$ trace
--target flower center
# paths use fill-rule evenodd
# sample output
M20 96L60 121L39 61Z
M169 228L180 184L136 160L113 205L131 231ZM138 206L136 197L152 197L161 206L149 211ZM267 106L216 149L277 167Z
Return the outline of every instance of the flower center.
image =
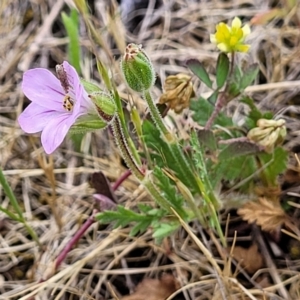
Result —
M74 102L71 98L71 96L69 95L65 95L63 101L63 106L65 110L69 112L73 110Z

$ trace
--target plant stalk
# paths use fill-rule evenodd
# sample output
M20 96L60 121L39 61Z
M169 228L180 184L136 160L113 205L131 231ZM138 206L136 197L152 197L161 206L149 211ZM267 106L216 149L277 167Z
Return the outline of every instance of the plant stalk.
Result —
M24 225L28 232L31 236L33 240L37 243L40 248L41 246L40 242L38 238L38 237L35 232L26 221L23 215L23 213L13 192L5 177L3 173L2 168L0 168L0 183L2 186L5 194L6 194L9 199L11 204L19 217L19 221Z

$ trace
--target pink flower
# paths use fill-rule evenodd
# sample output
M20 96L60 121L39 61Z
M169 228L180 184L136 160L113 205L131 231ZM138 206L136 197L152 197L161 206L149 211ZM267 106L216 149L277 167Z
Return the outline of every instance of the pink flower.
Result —
M89 114L96 114L95 107L84 88L75 69L66 61L61 65L57 65L57 72L58 78L53 75L49 70L41 68L33 69L25 72L23 76L22 89L24 93L32 102L19 116L18 121L22 129L27 133L36 133L41 131L41 141L45 151L48 155L54 152L63 141L71 126L75 124L76 120L81 116Z

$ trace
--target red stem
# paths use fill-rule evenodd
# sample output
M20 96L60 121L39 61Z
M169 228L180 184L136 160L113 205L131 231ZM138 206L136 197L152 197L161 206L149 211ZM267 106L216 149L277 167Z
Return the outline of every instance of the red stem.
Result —
M120 185L129 177L132 173L130 169L128 169L128 170L121 175L121 176L112 186L113 191L117 190Z
M92 214L86 221L79 229L67 244L60 254L59 255L56 260L55 266L55 270L58 270L57 269L64 260L69 252L72 248L79 240L93 223L95 222L95 216L98 212L99 211L95 209ZM126 172L121 175L121 176L112 186L113 191L117 190L118 187L131 175L131 171L127 170Z
M98 211L94 209L93 213L82 226L75 234L65 247L58 257L55 264L55 269L57 269L65 258L74 245L75 244L76 244L86 231L95 221L94 217L95 215Z
M225 106L226 102L225 92L222 92L216 102L214 110L212 113L205 126L205 130L209 130L211 127L215 119L223 107Z

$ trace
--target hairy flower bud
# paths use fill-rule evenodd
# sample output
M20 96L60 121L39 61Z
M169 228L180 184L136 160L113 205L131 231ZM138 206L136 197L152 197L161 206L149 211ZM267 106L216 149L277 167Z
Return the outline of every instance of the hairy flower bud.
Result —
M88 94L92 94L94 92L101 92L102 90L97 84L86 80L81 78L80 81L84 88L87 92Z
M168 76L165 81L164 86L165 91L161 96L159 100L159 104L167 104L170 109L174 109L175 112L179 114L186 108L189 107L190 100L194 95L193 85L191 81L191 77L185 74L179 73L180 74Z
M137 45L132 43L126 47L125 53L121 61L121 69L123 73L125 79L129 87L133 90L139 92L143 92L148 90L154 85L155 79L155 72L152 64L150 60L143 49L141 45Z
M286 131L285 122L283 119L277 120L273 120L261 119L257 121L257 126L249 131L247 136L251 141L255 142L264 147L266 152L271 153L275 146L282 144L286 135Z
M103 92L94 92L88 96L92 100L96 107L96 109L101 119L108 123L112 121L116 114L116 105L111 95L107 93Z

